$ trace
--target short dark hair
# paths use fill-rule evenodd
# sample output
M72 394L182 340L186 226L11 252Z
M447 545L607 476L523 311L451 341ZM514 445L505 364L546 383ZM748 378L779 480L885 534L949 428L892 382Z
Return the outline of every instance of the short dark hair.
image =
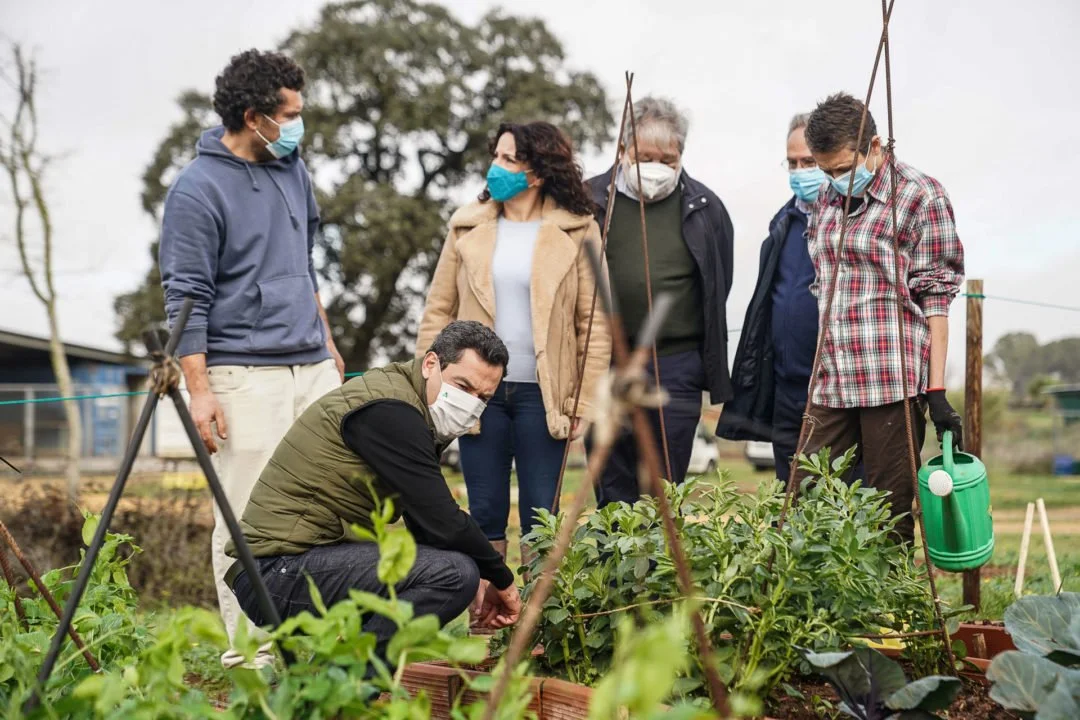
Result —
M840 92L825 98L810 115L805 131L806 142L813 153L830 153L843 149L856 150L860 124L865 104L848 93ZM872 138L877 135L877 129L871 112L866 112L866 124L862 139L862 147L857 150L864 154L868 153Z
M231 58L229 65L216 78L213 105L227 131L238 132L244 128L244 113L250 108L268 116L272 116L282 102L280 90L285 88L299 92L303 90L305 83L304 71L290 58L284 54L250 49Z
M509 361L509 353L503 342L493 330L476 321L454 321L449 324L437 335L428 351L437 354L441 369L459 361L466 350L475 350L485 363L505 369Z

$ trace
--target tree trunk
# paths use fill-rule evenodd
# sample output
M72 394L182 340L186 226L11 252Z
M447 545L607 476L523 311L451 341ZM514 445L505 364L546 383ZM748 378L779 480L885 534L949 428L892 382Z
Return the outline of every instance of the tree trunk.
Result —
M80 482L79 464L82 451L82 427L78 401L69 400L63 403L68 429L65 475L67 483L67 490L69 498L73 503L77 502ZM60 396L69 397L74 395L73 382L60 334L56 309L56 298L52 297L46 305L50 331L50 357Z

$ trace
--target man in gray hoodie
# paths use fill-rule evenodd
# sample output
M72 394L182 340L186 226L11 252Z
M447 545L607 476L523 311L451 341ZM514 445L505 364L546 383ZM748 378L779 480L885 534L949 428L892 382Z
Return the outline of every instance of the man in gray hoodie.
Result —
M217 79L213 103L223 125L203 132L197 143L197 157L176 176L165 201L159 260L167 313L173 323L186 296L196 302L178 348L195 423L214 461L234 513L241 517L254 484L281 438L308 405L342 383L344 364L334 344L320 299L311 250L320 221L311 179L297 149L303 134L303 70L285 55L250 50L235 56ZM223 577L232 560L224 554L228 533L216 504L212 556L220 610L231 638L244 615ZM226 668L239 664L244 658L231 650L221 658ZM255 661L259 666L273 663L268 648Z

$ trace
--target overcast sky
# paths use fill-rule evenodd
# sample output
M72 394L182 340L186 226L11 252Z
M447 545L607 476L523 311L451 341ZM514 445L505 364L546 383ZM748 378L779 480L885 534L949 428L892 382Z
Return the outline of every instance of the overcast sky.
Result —
M1080 164L1080 96L1075 87L1080 63L1080 5L1073 0L897 0L891 34L897 155L943 182L951 196L967 254L968 277L985 278L987 294L1080 306L1080 213L1074 176ZM0 41L20 41L36 49L42 69L40 107L42 140L50 151L63 154L47 182L56 235L63 335L67 340L114 348L113 297L138 285L149 264L148 246L159 230L139 206L140 175L165 130L179 115L174 99L187 87L210 92L214 77L235 52L249 47L272 48L295 26L312 22L322 2L299 0L104 0L94 3L73 0L0 1ZM740 325L756 278L758 251L770 218L790 195L781 165L788 118L838 89L864 96L880 26L880 6L873 0L714 2L682 0L546 0L508 4L515 13L541 16L564 44L570 66L595 72L610 93L614 112L623 95L623 70L636 72L635 93L668 95L686 110L692 123L685 158L685 169L717 192L733 217L736 233L735 282L727 310L731 327ZM10 190L0 188L0 327L46 335L45 314L18 272L12 237ZM1080 313L1027 307L988 300L984 313L988 347L1001 333L1026 328L1043 340L1080 333ZM952 374L962 369L963 302L954 304ZM472 22L497 3L474 0L447 0L461 19ZM871 106L880 128L885 128L884 83ZM606 168L612 153L586 159L590 174Z

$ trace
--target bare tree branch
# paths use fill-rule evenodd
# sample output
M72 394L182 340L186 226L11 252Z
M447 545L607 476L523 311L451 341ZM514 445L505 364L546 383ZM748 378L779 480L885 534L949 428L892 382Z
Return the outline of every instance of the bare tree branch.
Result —
M38 149L38 120L35 97L37 88L37 64L32 56L26 57L18 43L11 46L14 59L17 84L14 116L10 123L7 143L0 142L0 164L4 169L11 185L15 208L15 238L22 270L34 294L45 308L48 320L50 343L50 358L56 382L62 396L68 397L73 394L73 382L59 328L56 286L54 282L53 253L53 231L50 212L44 190L43 176L50 161ZM67 476L69 497L77 499L82 439L81 420L78 405L73 401L66 401L64 407L67 424ZM30 256L27 217L31 212L36 214L40 232L41 252L41 278L39 282ZM24 195L24 182L28 186L29 196Z

